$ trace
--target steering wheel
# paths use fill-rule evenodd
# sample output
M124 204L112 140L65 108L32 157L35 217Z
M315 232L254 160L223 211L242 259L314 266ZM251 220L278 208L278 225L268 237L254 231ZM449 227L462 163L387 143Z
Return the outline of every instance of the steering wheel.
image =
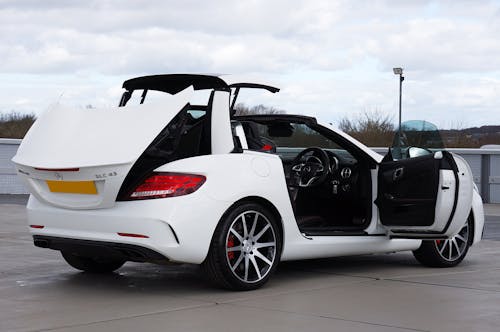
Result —
M312 147L303 150L298 154L292 162L292 170L298 175L300 187L313 187L321 185L326 180L329 173L329 158L327 153L320 148Z

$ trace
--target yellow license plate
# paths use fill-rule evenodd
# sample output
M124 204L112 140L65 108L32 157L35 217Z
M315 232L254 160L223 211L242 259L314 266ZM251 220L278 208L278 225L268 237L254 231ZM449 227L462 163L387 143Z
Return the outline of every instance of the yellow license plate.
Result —
M97 195L97 190L94 181L57 181L47 180L46 182L50 191L56 193L63 193L82 194Z

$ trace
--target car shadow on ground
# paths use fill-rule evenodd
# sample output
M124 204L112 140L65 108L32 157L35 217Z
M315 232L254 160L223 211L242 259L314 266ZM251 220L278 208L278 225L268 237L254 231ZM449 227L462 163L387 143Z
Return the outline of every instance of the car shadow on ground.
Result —
M145 263L129 263L114 273L106 274L98 274L81 272L70 270L54 280L61 287L67 291L81 291L89 290L108 293L114 293L131 294L136 293L145 294L182 295L219 294L227 291L218 288L206 279L201 268L197 265L186 264L172 265L157 265ZM412 273L417 269L427 269L417 263L410 254L401 253L390 255L373 255L285 262L281 263L268 284L258 292L273 290L281 290L305 287L306 288L312 287L320 281L326 286L330 280L332 287L338 282L346 283L351 279L378 279L377 274L386 270L393 271L397 270L397 274L407 274Z

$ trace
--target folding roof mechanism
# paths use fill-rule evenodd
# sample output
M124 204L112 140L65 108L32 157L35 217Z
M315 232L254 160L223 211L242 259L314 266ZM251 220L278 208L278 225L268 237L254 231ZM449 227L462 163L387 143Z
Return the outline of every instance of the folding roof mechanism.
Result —
M269 85L267 85L256 83L234 83L229 85L230 88L235 88L233 99L231 103L230 109L232 113L234 113L234 109L240 89L243 88L263 89L268 91L272 93L275 93L280 91L280 89Z
M169 74L165 75L156 75L139 77L127 80L123 84L123 88L129 91L138 90L153 90L165 92L171 94L175 94L185 89L190 86L195 90L209 89L226 90L230 89L226 82L219 77L211 75L189 74Z
M148 90L162 91L171 94L175 94L191 86L196 90L213 89L217 90L230 91L234 88L233 99L231 105L231 111L234 107L241 88L262 89L274 93L280 91L280 89L269 85L249 82L232 82L231 76L225 76L230 83L218 76L214 75L192 74L166 74L164 75L155 75L139 77L127 80L123 84L123 88L126 89L123 95L119 105L124 106L130 98L134 90L144 90L141 96L141 104L143 103Z

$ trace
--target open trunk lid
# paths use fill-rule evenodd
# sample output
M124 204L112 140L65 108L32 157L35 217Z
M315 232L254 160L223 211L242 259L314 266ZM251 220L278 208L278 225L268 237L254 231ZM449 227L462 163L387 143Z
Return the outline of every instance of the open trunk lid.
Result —
M78 209L104 208L113 206L118 192L125 177L135 162L154 139L186 104L190 101L193 89L190 87L172 96L167 95L161 103L156 103L104 109L85 109L71 108L58 104L52 107L39 118L28 132L13 159L19 174L24 180L28 190L40 200L53 205L65 208Z

